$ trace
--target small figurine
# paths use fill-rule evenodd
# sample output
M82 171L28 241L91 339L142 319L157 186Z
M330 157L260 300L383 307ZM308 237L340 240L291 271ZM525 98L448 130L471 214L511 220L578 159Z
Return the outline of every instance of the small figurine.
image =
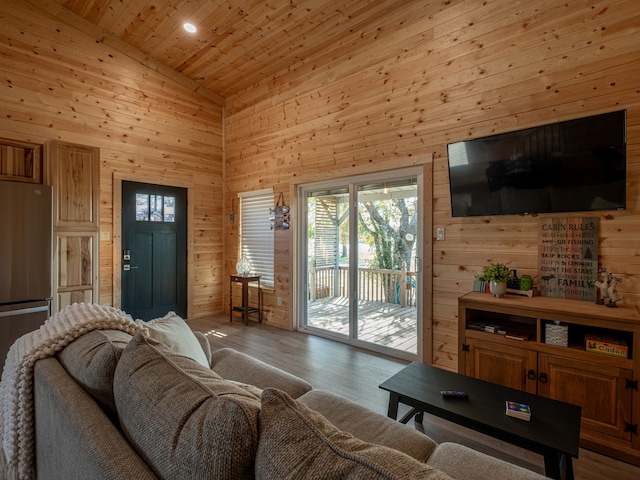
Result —
M603 281L594 281L595 285L599 288L600 293L599 298L596 303L601 305L605 304L605 299L609 298L608 292L610 277L609 273L604 269L599 269L599 273L603 273L602 274Z
M621 279L611 274L608 289L607 287L607 292L609 299L608 307L615 308L617 307L617 303L624 298L616 292L616 288L617 284L622 283Z

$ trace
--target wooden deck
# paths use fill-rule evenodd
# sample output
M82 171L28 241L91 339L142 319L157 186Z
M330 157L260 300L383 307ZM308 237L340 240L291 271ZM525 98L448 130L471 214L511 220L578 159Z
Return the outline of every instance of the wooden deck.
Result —
M359 300L358 305L358 339L391 348L413 353L417 353L417 309L413 307L402 307L396 304ZM327 330L349 336L349 323L348 319L349 299L345 297L327 297L308 302L308 326Z

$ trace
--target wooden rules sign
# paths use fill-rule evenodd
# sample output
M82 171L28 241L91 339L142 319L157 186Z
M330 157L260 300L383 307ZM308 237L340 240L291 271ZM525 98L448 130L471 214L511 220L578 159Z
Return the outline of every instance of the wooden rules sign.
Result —
M572 218L554 218L542 219L540 223L538 255L538 267L540 282L540 292L543 296L582 300L595 302L597 298L597 290L594 282L597 281L598 259L599 217L574 217Z

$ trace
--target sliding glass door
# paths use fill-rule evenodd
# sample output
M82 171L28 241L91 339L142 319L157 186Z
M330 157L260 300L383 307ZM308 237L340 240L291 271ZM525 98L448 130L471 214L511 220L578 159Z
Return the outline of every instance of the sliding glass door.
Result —
M420 273L418 269L421 243L420 174L418 170L406 170L380 176L372 175L302 186L299 193L300 209L304 214L305 226L299 230L299 279L304 282L299 289L299 327L304 330L403 358L412 359L419 357L420 309Z

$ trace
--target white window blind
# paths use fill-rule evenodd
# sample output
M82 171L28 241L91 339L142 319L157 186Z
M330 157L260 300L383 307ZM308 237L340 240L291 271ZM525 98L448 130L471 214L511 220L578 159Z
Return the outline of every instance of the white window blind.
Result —
M252 265L252 274L261 276L261 285L274 287L274 234L271 228L270 215L270 208L274 208L274 196L272 188L255 191L239 193L241 214L241 252L246 254Z

